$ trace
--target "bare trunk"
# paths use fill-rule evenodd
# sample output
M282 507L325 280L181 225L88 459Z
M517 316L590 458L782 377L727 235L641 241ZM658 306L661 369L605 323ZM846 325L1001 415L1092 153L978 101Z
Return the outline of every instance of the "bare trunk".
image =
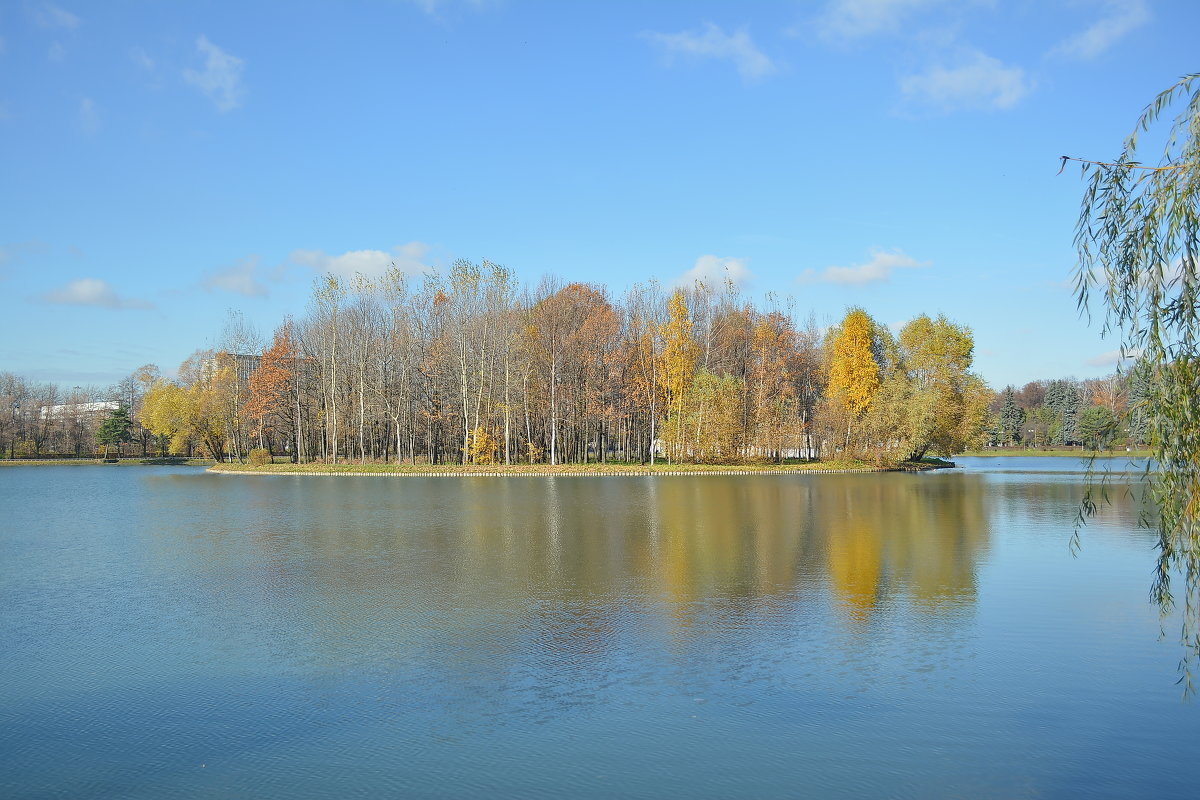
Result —
M556 458L557 436L557 394L556 389L557 377L556 364L553 358L551 362L550 387L550 397L551 401L550 416L551 427L550 448L550 464L553 465L557 464Z
M505 376L504 399L504 453L505 465L510 465L510 398L509 394L510 378L508 352L506 345L505 356Z

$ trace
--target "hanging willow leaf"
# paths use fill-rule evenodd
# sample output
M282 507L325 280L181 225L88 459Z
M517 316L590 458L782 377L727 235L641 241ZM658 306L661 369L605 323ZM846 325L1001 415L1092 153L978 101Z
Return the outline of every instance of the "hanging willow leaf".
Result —
M1164 619L1179 607L1182 613L1180 637L1185 649L1181 680L1190 693L1193 673L1200 660L1200 277L1196 270L1200 250L1200 74L1190 74L1159 94L1143 111L1117 158L1110 162L1083 161L1084 195L1074 237L1079 259L1075 281L1077 304L1086 311L1094 303L1104 309L1104 331L1119 334L1123 353L1136 354L1146 377L1143 401L1130 407L1128 424L1147 425L1154 469L1148 470L1143 519L1157 529L1159 554L1151 594ZM1137 160L1139 131L1156 134L1166 125L1164 114L1182 105L1182 109L1163 132L1163 151L1156 166L1145 166ZM1096 512L1089 492L1081 507L1081 520ZM1183 587L1172 583L1182 577Z

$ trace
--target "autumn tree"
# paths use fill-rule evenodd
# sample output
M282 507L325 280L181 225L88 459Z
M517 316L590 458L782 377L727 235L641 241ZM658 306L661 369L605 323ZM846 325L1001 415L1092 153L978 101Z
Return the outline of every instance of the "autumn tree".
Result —
M394 269L372 279L326 275L316 281L307 315L282 327L261 357L243 350L248 337L222 337L228 348L193 359L177 381L152 384L154 428L177 450L200 445L214 454L241 453L243 437L270 447L294 441L297 460L344 458L479 463L546 460L553 464L611 458L727 461L813 455L815 431L824 442L900 449L900 419L913 395L906 374L897 377L899 344L857 308L824 342L813 321L798 329L790 310L768 296L765 311L741 299L732 283L712 289L701 283L665 296L655 282L630 287L620 303L611 302L603 286L545 280L535 287L521 286L506 268L487 262L458 262L445 273L428 272L417 281ZM883 425L884 411L895 412L893 421ZM884 386L904 389L900 394L881 391Z
M684 438L687 432L685 417L687 398L694 379L698 354L698 348L692 336L693 324L689 316L685 292L677 289L670 298L667 307L667 319L661 326L660 335L663 342L660 375L669 414L665 428L668 459L681 460L685 455Z
M171 453L182 454L188 450L192 441L198 441L213 460L224 460L230 427L227 399L231 395L230 383L237 379L229 362L220 363L211 351L197 351L182 364L179 370L180 379L177 383L161 379L154 384L144 400L144 423L154 434L171 438Z
M288 319L275 333L272 345L263 351L259 368L249 376L249 396L242 410L243 415L253 422L252 435L258 438L259 447L266 447L270 442L266 435L271 420L277 420L288 425L289 440L294 438L295 419L292 401L295 393L293 387L295 356L296 348L292 323Z
M968 328L952 323L944 315L934 319L922 314L904 326L899 335L899 366L909 386L907 409L899 429L909 460L921 460L930 450L938 455L949 456L962 451L983 429L991 394L983 380L969 370L973 361L973 336Z
M797 349L797 335L790 317L777 310L758 317L753 329L748 380L752 412L748 436L756 445L760 455L783 461L785 431L789 419L797 414L796 380L792 373Z
M625 323L621 346L621 359L625 366L630 413L641 420L644 433L644 443L637 448L641 460L654 464L656 441L660 434L659 423L665 403L663 395L663 382L660 377L662 365L662 326L659 322L663 306L657 282L632 286L626 297Z
M699 462L729 462L738 460L742 446L742 399L745 392L745 384L739 379L730 375L719 377L709 370L702 368L696 372L689 401L686 406L691 412L693 419L688 421L687 429L691 435L690 447L694 461Z
M844 410L846 417L845 446L849 451L853 426L861 419L869 408L880 386L880 367L875 355L875 342L876 324L862 308L851 308L838 327L830 333L828 393L832 402Z
M343 338L341 327L344 321L339 317L347 292L346 284L337 275L327 274L315 280L310 309L311 320L307 340L311 345L321 373L320 390L322 398L321 416L323 421L323 452L333 463L337 463L339 448L339 401L343 394L342 381L343 377L344 347L339 348L339 340Z

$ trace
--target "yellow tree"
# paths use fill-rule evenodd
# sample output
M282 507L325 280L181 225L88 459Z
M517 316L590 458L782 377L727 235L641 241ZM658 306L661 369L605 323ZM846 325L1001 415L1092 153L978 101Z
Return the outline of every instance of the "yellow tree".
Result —
M847 418L846 446L849 450L852 428L870 407L880 385L880 368L874 352L876 324L862 308L851 308L836 331L831 332L829 363L828 394L832 401L845 410Z
M721 377L701 367L696 373L688 404L695 421L687 426L689 430L694 428L695 436L691 443L693 458L699 462L728 462L736 460L741 451L743 398L745 393L745 383L738 378L728 375Z
M230 382L236 380L233 366L213 357L211 352L197 352L180 366L180 383L176 384L159 379L147 394L144 407L145 426L156 435L170 437L172 453L183 453L190 440L198 440L214 460L223 460L228 432L231 428L227 399L230 395Z
M143 400L142 423L144 427L160 438L169 441L170 453L183 454L188 443L188 434L184 420L186 393L183 388L169 381L160 378L153 383L146 393Z
M692 334L693 329L684 292L678 289L668 301L668 317L661 327L661 336L663 343L662 366L659 371L668 406L669 416L665 426L668 443L668 453L669 461L673 450L676 461L684 456L685 414L685 401L694 380L698 350Z

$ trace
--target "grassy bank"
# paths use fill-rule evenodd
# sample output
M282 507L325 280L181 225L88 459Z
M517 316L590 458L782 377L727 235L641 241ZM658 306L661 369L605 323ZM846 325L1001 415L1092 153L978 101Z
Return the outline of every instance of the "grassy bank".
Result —
M646 464L606 463L551 465L424 465L402 464L303 464L281 463L258 466L247 464L220 464L210 467L211 472L269 475L280 474L319 475L408 476L525 476L536 477L559 476L634 476L657 475L731 475L866 472L878 471L878 467L861 461L833 461L753 465L686 464Z
M213 466L216 462L211 459L192 459L168 457L166 458L123 458L114 462L88 458L52 459L0 459L0 466L120 466L141 465L195 466L199 467Z
M1127 452L1123 449L1101 451L1096 453L1076 447L1072 448L1063 447L1061 448L993 448L985 450L971 451L959 454L964 457L1037 457L1050 456L1084 458L1088 458L1094 455L1099 458L1146 458L1150 456L1150 451L1142 449L1135 449Z

